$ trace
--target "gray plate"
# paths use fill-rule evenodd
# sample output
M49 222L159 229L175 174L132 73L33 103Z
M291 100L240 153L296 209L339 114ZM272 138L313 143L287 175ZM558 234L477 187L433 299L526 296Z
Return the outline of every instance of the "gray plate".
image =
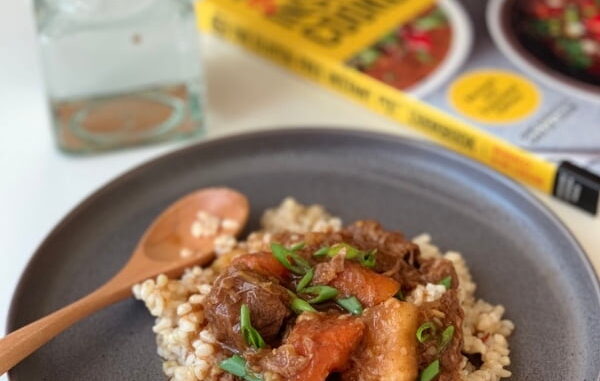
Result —
M493 303L503 304L517 328L510 340L513 380L534 380L595 381L600 371L600 294L597 280L581 248L560 222L520 186L474 163L434 146L389 136L358 132L323 130L286 130L243 135L199 144L155 160L130 172L107 185L81 204L58 225L37 251L23 275L13 300L8 326L12 330L36 319L86 294L104 282L124 264L145 228L160 211L177 198L200 187L222 185L234 187L248 195L252 206L251 227L256 228L261 210L277 203L286 195L293 195L302 202L322 204L346 221L365 218L378 218L387 228L404 230L409 236L428 231L442 248L459 250L465 255L478 286L478 295ZM164 380L151 329L153 320L140 303L130 299L98 313L68 330L11 371L10 380L17 381Z

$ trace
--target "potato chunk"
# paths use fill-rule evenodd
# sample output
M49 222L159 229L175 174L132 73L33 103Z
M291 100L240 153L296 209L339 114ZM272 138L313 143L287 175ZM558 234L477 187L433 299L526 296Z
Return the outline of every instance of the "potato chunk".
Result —
M402 302L391 297L383 303L366 310L363 318L367 327L359 350L354 356L351 367L342 374L342 380L347 381L416 381L418 374L417 347L416 332L418 325L418 308L410 303Z

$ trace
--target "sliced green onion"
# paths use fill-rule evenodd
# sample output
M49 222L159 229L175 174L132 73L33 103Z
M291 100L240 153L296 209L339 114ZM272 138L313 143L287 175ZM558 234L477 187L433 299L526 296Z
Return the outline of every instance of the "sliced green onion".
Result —
M455 332L455 328L452 324L451 326L449 326L442 332L440 340L440 351L443 351L452 340Z
M368 268L372 268L375 266L376 262L376 257L377 249L374 249L364 253L359 259L360 264Z
M313 252L313 256L318 257L323 257L327 255L330 248L326 246L322 247L314 253Z
M397 37L396 33L389 33L389 34L385 36L378 41L379 44L386 45L396 45L397 41Z
M309 303L314 304L319 303L335 298L338 294L338 290L334 288L329 286L320 285L318 286L309 287L304 289L303 293L317 296L308 300Z
M246 381L263 381L263 378L258 375L255 374L248 371L246 375L242 378Z
M255 349L264 348L266 345L262 337L258 331L253 327L251 323L250 310L246 304L242 304L240 311L240 325L243 336L247 344Z
M573 5L567 5L567 6L564 13L564 18L567 23L576 23L580 21L580 19L578 9L576 5L572 4Z
M263 378L259 375L252 372L248 371L244 378L245 381L263 381Z
M369 48L368 48L359 53L357 58L360 63L364 66L368 67L374 63L381 54L380 52L375 49Z
M225 371L239 377L243 377L246 373L246 362L240 355L235 355L231 357L224 360L219 363L219 367Z
M312 280L314 276L314 269L310 268L306 273L301 279L296 287L296 292L301 292Z
M299 315L303 313L304 312L316 312L316 311L309 303L304 300L300 298L292 292L288 290L288 293L291 299L290 307L295 313Z
M421 343L428 341L432 338L435 333L436 329L435 325L431 322L426 322L421 325L417 330L416 334L417 340Z
M438 12L436 11L429 15L415 21L414 25L418 30L422 31L426 31L430 30L435 29L446 24L446 18L442 11Z
M547 34L548 34L553 37L557 37L561 34L562 28L562 24L560 20L554 19L549 19L547 25Z
M362 266L371 268L375 266L377 249L375 249L368 251L362 251L348 244L344 243L339 243L330 247L327 251L327 255L330 257L334 257L340 253L344 252L346 259L354 260L358 260Z
M246 367L246 362L240 355L235 355L231 357L224 360L219 363L219 367L225 371L238 377L240 377L246 381L262 381L263 379L259 376L253 373L248 371Z
M420 381L430 381L434 379L439 373L440 369L440 364L439 360L435 360L426 367L421 374L420 379Z
M428 64L432 62L433 61L433 57L428 51L420 49L416 51L416 56L420 63Z
M397 299L401 301L404 301L405 299L405 297L401 289L393 296Z
M348 244L344 243L339 243L330 247L327 254L330 257L334 257L344 251L346 259L354 259L358 257L361 253L361 251L354 247Z
M442 285L448 290L452 287L452 277L450 276L448 276L444 278L437 284Z
M337 298L336 303L345 309L349 312L354 315L358 315L362 314L363 310L363 307L359 300L354 296L350 296L352 297L338 299Z
M300 275L304 275L310 268L309 264L303 257L298 254L293 250L285 248L284 246L278 243L271 243L271 250L274 257L285 267L296 274Z
M305 247L305 242L299 242L291 246L289 250L294 251L300 250L301 249Z
M289 260L288 255L288 251L283 245L276 243L272 243L271 246L272 253L275 258L286 268L291 270L293 266Z
M304 312L316 312L316 311L309 303L304 300L300 298L296 298L292 300L291 307L293 311L297 314L301 314Z

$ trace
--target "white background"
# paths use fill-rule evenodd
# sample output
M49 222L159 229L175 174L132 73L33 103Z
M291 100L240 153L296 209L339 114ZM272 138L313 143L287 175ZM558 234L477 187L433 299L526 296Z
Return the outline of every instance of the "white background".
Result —
M150 147L92 157L76 157L66 156L55 149L49 125L35 40L34 25L29 2L22 0L5 0L0 3L0 328L5 324L11 296L19 276L30 256L53 225L83 198L117 175L146 160L191 142ZM319 125L324 126L350 126L415 136L412 132L317 86L296 77L282 69L226 43L205 37L202 42L207 83L209 137L264 127ZM536 193L572 230L592 259L597 269L600 269L600 219L591 217L544 195Z

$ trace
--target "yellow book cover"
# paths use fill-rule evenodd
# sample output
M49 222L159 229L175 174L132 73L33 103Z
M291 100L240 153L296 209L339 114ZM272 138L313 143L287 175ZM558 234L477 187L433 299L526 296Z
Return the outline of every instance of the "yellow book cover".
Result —
M595 213L597 208L597 189L592 189L596 199L583 205L570 194L557 194L558 165L477 127L465 118L458 117L420 100L419 96L428 91L445 71L452 70L442 61L459 33L466 33L467 23L455 22L454 28L448 27L447 15L461 11L447 5L453 1L412 0L204 0L198 3L197 11L200 27L276 62L293 71L420 132L441 145L485 164L521 182L568 201ZM457 80L448 92L455 106L470 114L472 120L510 122L528 115L540 105L541 95L528 81L507 71L495 70L488 72L480 70L476 74ZM403 68L390 70L390 62L401 37L410 54ZM466 57L471 40L463 40L463 61ZM499 91L498 96L481 96L482 91ZM451 57L448 61L460 61L460 57ZM400 90L411 88L410 94Z

